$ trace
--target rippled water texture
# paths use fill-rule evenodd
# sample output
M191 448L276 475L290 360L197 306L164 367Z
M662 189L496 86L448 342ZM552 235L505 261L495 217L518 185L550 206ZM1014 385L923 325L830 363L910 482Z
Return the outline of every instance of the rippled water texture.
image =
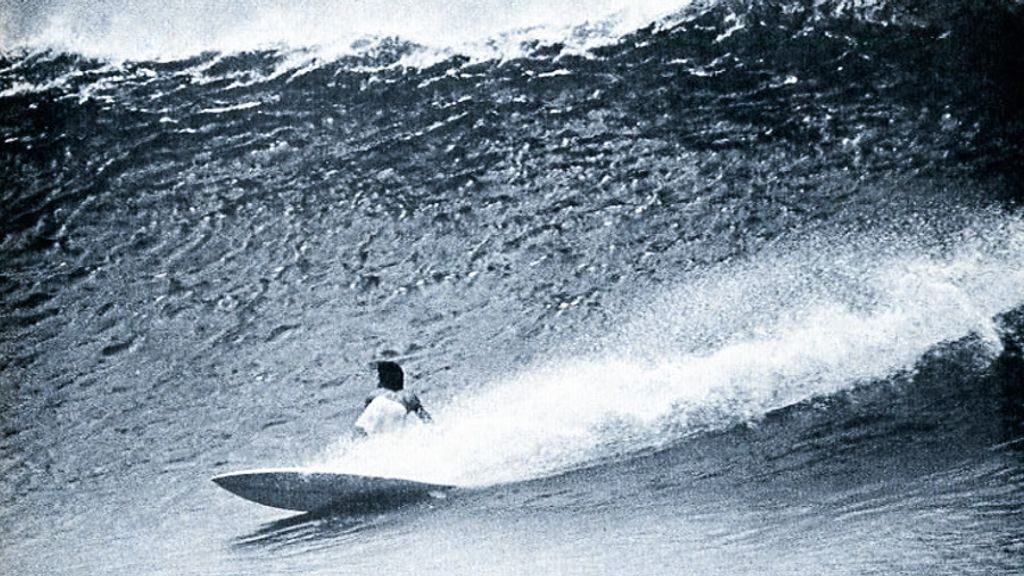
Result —
M1020 2L802 1L599 2L587 9L557 2L396 4L385 19L378 4L360 3L347 20L332 7L311 0L285 9L268 2L204 12L178 3L0 4L0 568L16 574L338 573L457 574L1015 574L1024 555L1024 357L1024 216L1021 212L1024 24ZM294 516L237 499L208 480L217 473L270 466L303 466L455 484L456 490L402 507L320 516ZM349 431L374 380L371 360L397 358L436 422L431 426L356 442Z

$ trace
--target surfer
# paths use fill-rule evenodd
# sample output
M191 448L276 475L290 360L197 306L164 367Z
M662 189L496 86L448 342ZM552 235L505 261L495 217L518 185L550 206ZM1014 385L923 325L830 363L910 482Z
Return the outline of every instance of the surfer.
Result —
M363 412L355 422L356 434L363 436L395 429L404 425L409 414L413 414L422 422L431 422L431 417L424 408L416 394L404 388L404 372L398 363L390 361L380 361L376 363L379 378L378 387L368 395Z

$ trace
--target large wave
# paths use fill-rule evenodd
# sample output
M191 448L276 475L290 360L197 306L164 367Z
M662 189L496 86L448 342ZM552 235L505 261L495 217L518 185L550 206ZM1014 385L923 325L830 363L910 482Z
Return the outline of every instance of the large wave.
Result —
M360 441L344 441L312 465L356 473L412 478L461 485L484 485L543 476L650 449L665 447L695 433L755 420L771 410L910 371L924 354L937 346L973 335L995 355L1002 345L994 323L997 314L1024 304L1024 222L1015 217L981 216L958 233L939 241L927 233L873 236L841 235L808 241L699 273L665 294L639 305L616 333L598 337L589 353L554 359L471 392L436 411L436 424Z

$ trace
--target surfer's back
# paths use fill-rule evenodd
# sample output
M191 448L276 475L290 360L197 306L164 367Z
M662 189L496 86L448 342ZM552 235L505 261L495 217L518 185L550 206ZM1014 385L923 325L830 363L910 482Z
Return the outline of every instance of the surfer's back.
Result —
M370 392L365 401L365 406L368 406L379 397L383 397L400 404L404 406L407 412L414 412L419 413L422 409L422 405L417 395L411 391L405 389L396 391L378 387Z

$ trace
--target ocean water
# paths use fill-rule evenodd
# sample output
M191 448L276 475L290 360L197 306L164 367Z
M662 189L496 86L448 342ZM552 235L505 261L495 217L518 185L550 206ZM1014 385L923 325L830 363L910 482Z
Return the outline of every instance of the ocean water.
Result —
M5 2L0 2L0 570L12 574L1020 574L1024 565L1024 211L1024 6L1018 1L757 0L601 2L322 2ZM216 473L271 466L295 466L416 479L459 487L411 504L346 514L296 515L240 500L208 481ZM382 358L398 359L435 423L357 442L349 433Z

